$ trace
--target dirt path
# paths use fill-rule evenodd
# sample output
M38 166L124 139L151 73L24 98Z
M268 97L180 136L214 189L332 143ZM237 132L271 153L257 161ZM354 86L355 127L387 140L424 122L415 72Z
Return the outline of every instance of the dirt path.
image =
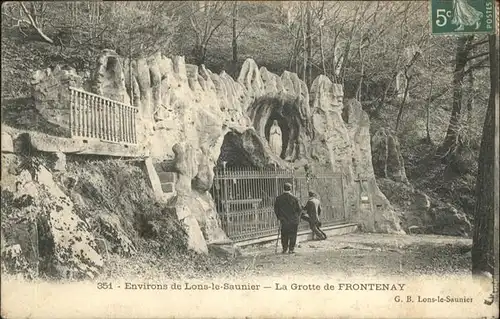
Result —
M344 274L348 276L367 275L371 276L384 275L423 275L466 274L470 273L470 248L473 241L463 238L427 235L411 236L354 233L346 235L329 237L326 241L312 241L300 243L295 255L281 254L280 246L276 255L275 250L275 242L260 246L247 247L242 249L243 255L237 263L237 267L255 275L273 276L278 275L314 275L332 272Z
M358 233L337 236L333 236L324 241L310 241L300 243L295 255L282 255L280 246L275 254L275 241L264 245L246 247L242 249L243 255L233 260L227 260L211 256L183 255L166 258L142 254L129 258L114 257L108 263L108 268L104 278L141 278L151 280L178 278L197 278L240 277L311 276L335 274L347 276L396 276L419 275L457 275L470 274L470 248L473 241L464 238L427 235L407 236Z

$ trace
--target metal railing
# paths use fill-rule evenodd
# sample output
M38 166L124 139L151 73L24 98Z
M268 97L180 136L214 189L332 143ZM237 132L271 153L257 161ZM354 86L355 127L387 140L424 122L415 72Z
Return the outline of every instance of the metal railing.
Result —
M136 124L138 109L132 106L100 96L74 87L70 87L70 125L71 137L76 137L93 138L108 142L135 144L137 143L137 135Z
M325 226L346 222L347 218L345 211L343 196L343 175L324 172L318 176L309 176L286 170L253 170L233 168L216 168L213 186L211 192L215 202L222 228L231 240L238 241L258 238L277 234L279 224L274 212L274 199L283 192L283 187L286 182L293 183L293 192L303 206L307 202L309 190L313 190L319 195L322 205L321 222ZM310 226L305 222L301 222L298 230L306 230Z

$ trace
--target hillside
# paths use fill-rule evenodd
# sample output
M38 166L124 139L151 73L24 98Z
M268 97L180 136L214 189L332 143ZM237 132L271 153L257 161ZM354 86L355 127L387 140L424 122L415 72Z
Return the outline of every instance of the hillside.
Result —
M132 161L75 156L66 158L66 171L57 171L52 168L52 159L39 153L37 157L28 157L2 153L2 250L13 243L19 244L24 254L13 259L5 259L2 263L2 274L21 274L30 279L39 276L46 279L62 278L59 270L48 268L53 262L45 258L55 258L52 254L43 250L42 240L53 240L44 236L57 236L56 217L47 215L47 205L57 205L58 201L53 196L55 190L59 189L73 204L73 214L65 211L59 218L75 218L85 225L81 236L89 236L94 239L96 247L90 241L90 246L100 255L106 257L102 273L106 276L119 276L124 273L133 273L137 275L146 275L135 266L142 262L154 266L171 278L195 276L209 276L222 273L229 273L231 262L221 257L200 255L187 248L187 234L168 207L156 203L143 168L137 161ZM37 177L32 186L38 188L37 192L30 191L29 195L25 195L19 200L21 189L15 190L8 186L20 178L11 174L28 169ZM59 255L62 263L72 264L71 255ZM35 250L26 249L32 245Z

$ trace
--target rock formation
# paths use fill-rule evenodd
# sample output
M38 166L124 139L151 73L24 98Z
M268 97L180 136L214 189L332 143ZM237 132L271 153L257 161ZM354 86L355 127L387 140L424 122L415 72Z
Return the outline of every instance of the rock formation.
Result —
M376 184L372 163L368 117L357 101L348 101L344 104L342 86L331 82L326 76L320 76L314 80L310 93L304 82L295 73L285 72L279 77L263 67L259 68L253 60L247 58L236 81L225 73L215 74L204 67L186 64L183 57L167 58L159 53L149 58L130 61L122 58L112 51L106 49L99 58L92 86L93 92L126 103L132 102L139 110L138 132L140 144L148 147L154 164L172 160L175 164L171 169L177 173L176 195L172 202L186 221L193 215L208 243L226 242L227 238L218 225L213 201L208 191L212 183L214 166L220 158L232 153L227 143L239 146L248 166L259 167L271 165L301 169L307 164L315 170L327 169L344 175L346 194L346 207L352 220L362 224L363 229L373 232L401 232L398 218ZM283 150L281 158L271 152L267 140L270 126L275 119L279 122L283 132ZM369 202L361 205L359 198L362 190L368 190L370 197Z
M375 132L371 139L371 145L373 160L373 167L377 181L384 193L394 205L402 213L401 220L401 226L405 231L413 233L427 233L458 236L469 236L472 230L472 226L466 214L458 210L450 204L446 204L425 194L417 189L408 181L405 170L404 162L397 137L388 130L382 128Z
M401 220L402 228L409 233L419 233L469 237L472 233L472 225L469 219L465 213L460 211L452 205L431 197L424 193L414 188L411 184L398 182L387 178L379 178L378 183L385 194L396 208L402 212Z
M72 68L64 68L57 66L53 69L39 70L34 73L31 80L32 90L32 95L35 107L47 121L68 130L69 135L70 107L69 109L70 101L69 86L80 88L84 86L83 78Z
M400 149L398 139L386 129L382 128L373 134L372 140L373 164L376 176L382 178L388 178L395 181L406 183L408 182L405 170L404 161Z
M2 229L6 231L2 233L2 257L8 272L22 274L26 277L33 278L42 273L54 278L69 278L73 279L93 278L98 275L103 265L103 260L98 251L94 236L89 230L87 223L78 217L73 210L73 202L55 183L50 172L35 160L28 161L21 165L15 179L2 180L2 199L9 202L2 205Z

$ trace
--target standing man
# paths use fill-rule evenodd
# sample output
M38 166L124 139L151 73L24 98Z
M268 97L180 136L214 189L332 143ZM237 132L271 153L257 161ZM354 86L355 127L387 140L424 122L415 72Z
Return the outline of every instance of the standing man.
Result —
M288 252L293 255L297 237L298 226L300 221L301 207L297 198L291 193L292 187L291 183L284 183L284 193L277 197L274 204L274 211L281 225L281 235L282 253Z
M309 222L310 229L313 233L313 240L315 236L318 240L324 240L327 238L326 234L322 231L320 229L321 224L319 220L319 217L321 213L321 204L319 199L317 195L314 191L309 191L309 199L304 208L303 209L307 211L307 216L302 215L302 219L303 219Z

